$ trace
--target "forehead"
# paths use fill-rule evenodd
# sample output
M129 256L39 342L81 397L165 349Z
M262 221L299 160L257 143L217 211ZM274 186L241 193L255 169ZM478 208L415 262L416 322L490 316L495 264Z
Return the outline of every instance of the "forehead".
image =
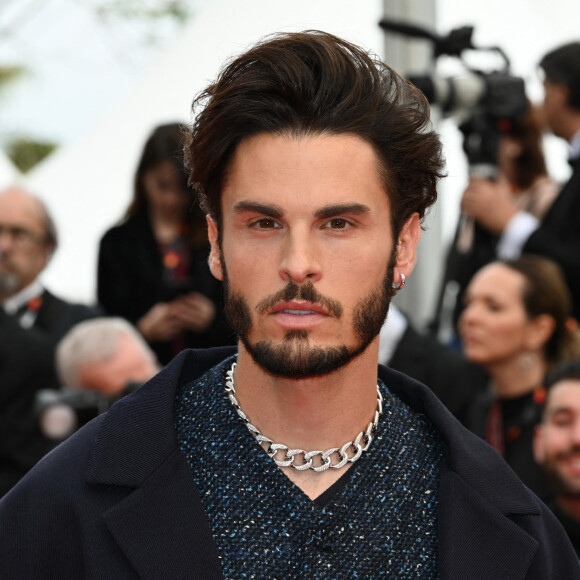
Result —
M491 298L502 299L508 301L521 301L523 293L524 279L520 273L502 264L491 264L481 269L474 277L468 288L469 295L477 295L481 294Z
M165 178L179 179L181 176L180 167L178 163L170 160L163 160L156 163L150 167L145 171L144 175L148 177Z
M122 334L118 338L118 344L115 353L110 357L103 361L99 361L89 362L82 366L82 372L95 376L108 377L117 377L122 380L128 378L142 378L143 369L148 371L153 365L150 357L148 357L143 348L133 340Z
M546 403L546 409L549 413L559 409L564 409L573 411L580 413L580 379L565 379L558 382L551 387L549 391Z
M0 223L7 225L18 226L37 231L45 230L45 217L42 208L37 200L30 196L24 193L16 191L11 191L0 195Z
M250 196L252 200L279 204L306 203L321 204L348 201L370 202L374 200L388 203L387 195L379 170L379 161L372 146L362 139L353 135L322 135L297 137L275 134L260 134L243 141L237 148L227 175L222 194L222 208L225 212L242 197Z

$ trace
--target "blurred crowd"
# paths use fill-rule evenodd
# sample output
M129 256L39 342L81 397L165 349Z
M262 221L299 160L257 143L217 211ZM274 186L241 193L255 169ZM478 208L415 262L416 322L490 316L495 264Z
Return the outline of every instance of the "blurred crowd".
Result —
M544 77L545 101L502 129L497 148L496 174L492 177L472 175L462 198L456 234L441 265L442 279L439 304L433 322L425 329L416 329L407 315L392 305L380 335L380 362L426 383L462 423L497 450L525 483L551 506L580 552L580 242L580 43L571 43L549 52L539 64ZM156 127L144 145L135 173L133 197L124 215L103 235L99 248L96 305L72 304L56 296L40 282L40 276L58 246L58 235L48 207L31 193L15 187L0 192L0 496L7 492L38 460L85 423L139 387L182 350L236 344L236 338L224 316L222 284L211 275L207 262L209 251L205 216L187 183L187 175L181 161L182 133L179 122ZM570 144L571 177L565 184L556 183L547 172L541 139L547 129ZM452 338L443 342L438 331L445 323L452 327Z

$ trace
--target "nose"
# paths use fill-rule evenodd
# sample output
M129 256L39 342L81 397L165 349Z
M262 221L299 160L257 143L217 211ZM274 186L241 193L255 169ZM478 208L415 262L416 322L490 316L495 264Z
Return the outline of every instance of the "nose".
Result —
M5 253L13 244L13 237L9 229L0 227L0 253Z
M471 324L475 322L479 317L479 313L480 309L476 303L471 302L465 306L461 313L460 318L460 324Z
M574 446L576 447L580 447L580 417L576 416L573 425L571 434Z
M478 324L479 314L479 309L477 305L471 303L466 305L461 314L458 321L458 329L461 336L467 329L468 329Z
M317 249L315 244L304 228L289 233L284 244L282 257L280 265L280 276L285 281L293 281L299 284L308 280L315 282L319 280L321 275L321 267L320 262L317 256Z

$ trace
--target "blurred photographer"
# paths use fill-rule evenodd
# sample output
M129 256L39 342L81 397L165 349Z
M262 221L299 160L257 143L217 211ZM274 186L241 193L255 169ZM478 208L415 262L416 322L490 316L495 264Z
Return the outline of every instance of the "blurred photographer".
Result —
M82 322L69 331L57 345L56 360L58 375L63 389L59 391L40 391L37 401L40 427L45 435L54 440L62 440L83 424L106 410L117 400L131 392L158 372L159 368L156 357L140 334L132 325L122 318L103 317Z
M497 174L493 179L472 175L461 202L461 213L454 241L448 253L442 293L450 282L456 285L456 296L452 314L453 328L455 328L463 306L463 296L466 288L474 274L482 267L498 257L499 232L496 225L520 210L540 220L545 214L558 194L558 186L547 174L541 139L541 124L538 111L530 107L524 116L509 121L499 137L497 147Z
M473 190L463 203L463 211L483 227L500 236L497 248L499 257L507 259L519 256L522 252L539 254L556 261L563 270L572 295L574 317L580 320L580 262L578 258L580 248L580 42L573 42L560 47L546 54L539 63L544 75L544 95L543 109L546 122L555 135L564 139L570 144L569 162L572 167L572 174L569 180L563 187L553 204L543 217L535 215L527 209L519 207L502 191L489 190L483 191Z

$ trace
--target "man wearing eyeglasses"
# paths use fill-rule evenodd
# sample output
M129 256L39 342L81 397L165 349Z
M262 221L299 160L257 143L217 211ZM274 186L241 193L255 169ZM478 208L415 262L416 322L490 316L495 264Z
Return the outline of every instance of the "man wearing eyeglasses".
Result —
M39 430L34 408L35 393L42 388L57 388L56 373L53 352L57 341L76 323L98 315L98 310L79 304L71 304L53 295L42 286L39 277L49 261L57 245L57 235L55 226L43 203L37 198L17 187L0 192L0 365L2 369L0 380L0 496L6 492L53 447L54 443L46 439Z
M57 246L57 232L53 221L41 200L19 188L10 188L0 193L0 305L7 314L17 317L22 328L36 328L46 333L56 342L77 322L97 315L99 311L83 305L70 304L56 297L44 288L38 278L47 265Z

